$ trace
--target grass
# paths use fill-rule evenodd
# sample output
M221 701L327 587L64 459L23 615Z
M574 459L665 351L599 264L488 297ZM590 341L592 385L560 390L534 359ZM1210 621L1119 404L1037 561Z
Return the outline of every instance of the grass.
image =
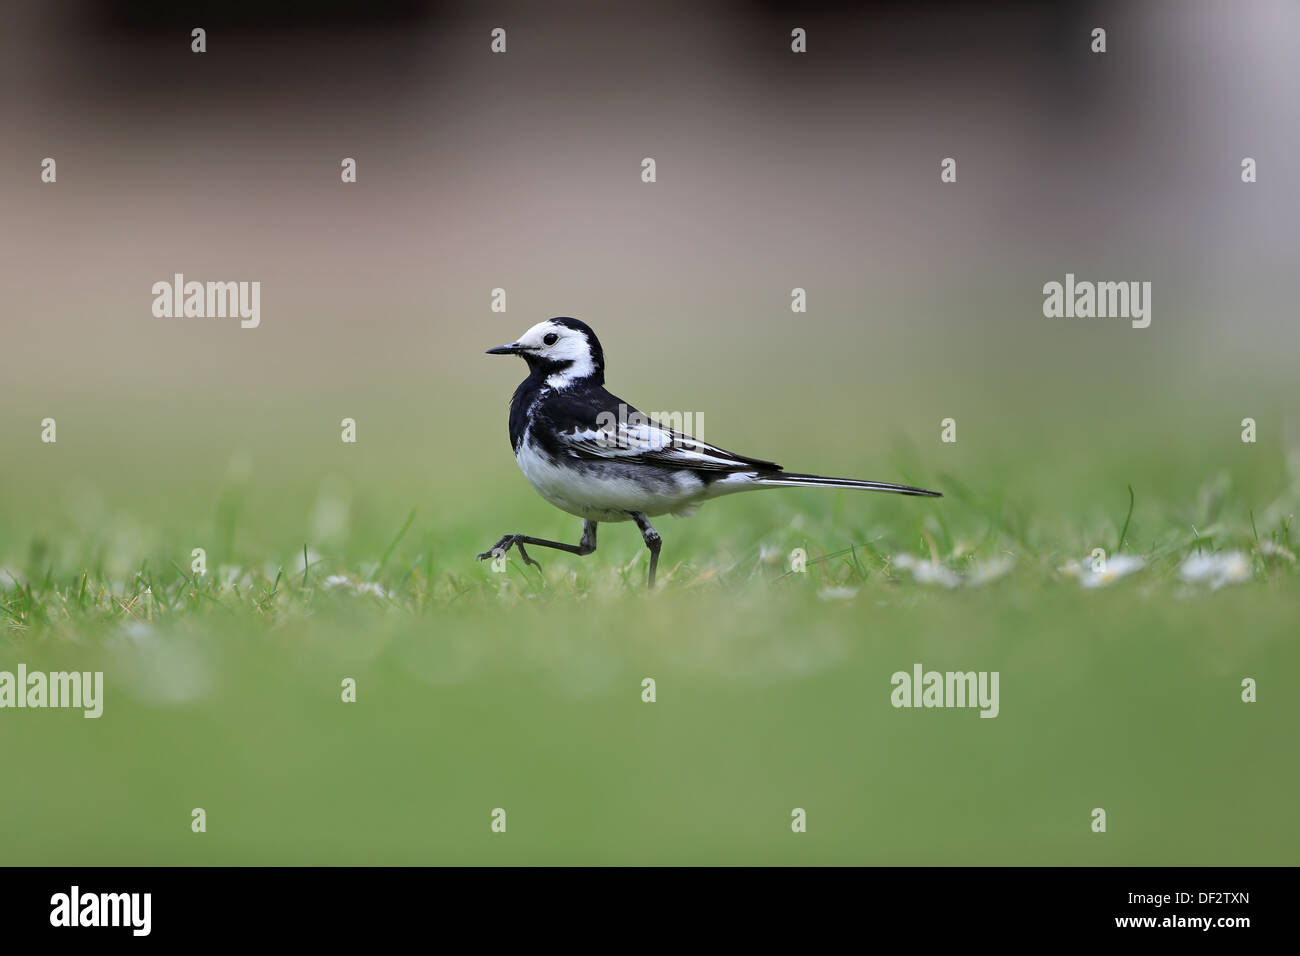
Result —
M580 526L530 493L498 443L455 442L470 467L443 469L427 450L369 431L358 449L312 447L306 438L224 441L212 420L195 423L196 445L156 442L157 427L114 449L87 439L41 450L2 435L19 464L0 475L0 669L104 671L105 711L0 710L0 750L11 768L2 801L6 863L855 863L1294 864L1300 860L1294 735L1300 724L1300 574L1294 518L1300 498L1300 454L1286 448L1225 445L1208 466L1197 416L1150 442L1127 433L1029 432L1001 441L975 435L950 448L872 441L844 457L837 426L792 440L791 465L939 487L942 500L779 489L710 503L692 520L664 519L659 587L645 591L646 554L634 527L602 525L598 551L584 558L535 549L541 572L510 556L502 574L473 558L508 530L575 541ZM892 708L890 676L919 662L927 669L999 672L1000 716L984 721L973 710ZM1229 580L1188 580L1189 560L1235 555ZM790 832L792 809L808 811L808 833ZM491 810L507 810L507 834L491 833ZM1107 549L1108 575L1091 571L1093 549ZM207 833L190 832L192 808L206 809ZM1090 831L1094 807L1107 809L1107 833ZM1243 679L1257 681L1258 702L1241 701ZM356 680L357 702L341 701L344 679ZM790 570L795 548L807 553L806 572ZM206 574L191 569L197 547L206 549ZM656 702L642 702L644 679L655 680Z
M828 589L856 589L868 596L895 597L918 586L914 575L895 566L896 556L917 551L927 568L951 570L965 586L977 586L1006 575L1011 589L1061 591L1088 579L1072 563L1091 571L1090 552L1098 542L1115 541L1113 554L1135 553L1146 562L1131 584L1176 598L1211 590L1186 579L1186 561L1195 556L1238 554L1245 559L1231 583L1250 583L1262 594L1295 584L1297 546L1292 537L1293 500L1286 492L1266 507L1271 520L1261 536L1253 509L1234 503L1221 479L1198 489L1191 522L1177 520L1184 508L1166 501L1150 506L1142 522L1148 543L1135 549L1128 535L1138 504L1133 485L1127 485L1127 510L1115 513L1114 530L1071 528L1063 541L1003 501L983 499L951 474L935 478L948 496L940 510L885 497L872 502L881 526L848 528L840 516L844 504L801 491L780 502L773 491L709 504L701 521L725 543L721 549L666 547L659 593L704 590L751 599L755 591L826 596ZM462 532L451 550L446 536L426 528L423 545L398 549L416 524L419 507L415 506L383 549L354 562L319 555L307 541L292 564L221 565L198 572L178 562L191 556L156 554L126 574L111 575L101 558L92 566L57 568L46 541L30 542L26 569L0 568L0 603L11 635L29 630L85 629L133 620L152 623L234 614L247 624L268 626L334 608L340 600L358 597L378 612L399 615L433 614L455 603L498 604L522 598L545 601L642 591L647 558L630 525L603 525L602 549L586 560L535 549L545 568L527 567L512 552L501 574L470 559L492 532ZM237 513L219 505L217 538L232 541ZM557 514L538 509L539 520L556 527ZM791 569L796 548L804 554L803 572ZM701 550L699 555L674 556L682 550ZM670 518L663 528L683 528ZM482 527L495 528L485 512Z
M612 565L605 554L585 561L538 551L545 568L527 567L512 554L501 574L463 560L461 568L434 573L435 550L412 550L392 569L389 560L416 520L414 507L386 549L373 560L351 568L317 556L304 542L296 568L223 566L197 573L170 559L156 568L146 558L131 574L115 579L101 563L69 573L50 564L20 572L5 567L0 602L9 631L83 629L129 621L156 623L220 615L268 626L336 607L339 600L359 597L379 612L402 615L434 614L456 602L503 602L521 598L563 601L599 592L636 594L643 588L646 565L643 551L620 548ZM781 508L739 507L727 501L737 524L768 528L767 542L700 561L670 560L661 568L660 591L702 590L751 598L758 589L827 596L828 590L849 588L885 598L918 587L912 575L894 566L897 554L918 549L926 566L952 571L968 587L985 583L979 572L993 564L996 577L1011 576L1013 588L1062 590L1074 587L1080 571L1069 567L1068 549L1055 548L1014 519L988 514L985 526L971 538L955 536L947 522L930 516L911 543L897 535L879 534L836 548L834 523L827 519L811 530L802 511L781 528ZM1296 554L1289 513L1260 537L1251 512L1248 525L1209 519L1206 529L1167 527L1140 554L1146 564L1133 584L1174 597L1210 590L1184 579L1185 564L1192 556L1239 554L1246 558L1245 570L1231 584L1252 583L1265 592L1295 584ZM1121 554L1136 501L1130 486L1130 502L1112 554ZM796 548L806 555L801 571L791 567ZM477 541L466 538L459 551L471 556ZM959 500L971 501L960 485L950 481ZM616 534L620 526L606 526L605 537Z

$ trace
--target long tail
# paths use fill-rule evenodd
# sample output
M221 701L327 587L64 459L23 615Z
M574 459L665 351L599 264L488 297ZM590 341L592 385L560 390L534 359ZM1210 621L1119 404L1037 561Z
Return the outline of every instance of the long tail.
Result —
M752 480L751 484L768 487L820 487L849 488L882 491L914 496L941 497L943 493L899 484L783 472L775 472L770 474L761 474Z

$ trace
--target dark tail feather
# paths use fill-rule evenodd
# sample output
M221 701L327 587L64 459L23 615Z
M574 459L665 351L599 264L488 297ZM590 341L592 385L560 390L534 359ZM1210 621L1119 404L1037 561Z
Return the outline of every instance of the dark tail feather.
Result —
M900 484L829 477L806 474L782 472L768 474L760 474L753 483L765 486L778 487L820 487L849 488L882 491L914 496L942 497L942 493Z

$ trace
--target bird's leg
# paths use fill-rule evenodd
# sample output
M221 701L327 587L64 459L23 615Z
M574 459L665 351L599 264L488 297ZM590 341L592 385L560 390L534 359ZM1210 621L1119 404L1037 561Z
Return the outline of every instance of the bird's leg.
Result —
M536 538L520 534L506 534L489 550L476 556L481 560L504 555L511 547L515 547L519 552L526 565L542 566L529 556L524 547L525 544L542 546L582 556L596 551L596 543L597 521L584 520L583 530L580 542L576 545Z
M655 581L656 571L661 545L661 538L659 534L650 523L647 516L641 512L629 512L642 534L645 543L650 552L650 559L648 577L648 587L653 589Z

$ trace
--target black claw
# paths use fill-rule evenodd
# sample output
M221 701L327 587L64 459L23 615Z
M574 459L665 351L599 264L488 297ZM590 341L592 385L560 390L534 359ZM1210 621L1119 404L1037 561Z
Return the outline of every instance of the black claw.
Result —
M505 535L487 551L477 555L477 560L482 560L504 554L514 542L515 535Z
M541 568L541 564L535 560L527 553L521 540L523 535L511 534L505 536L492 547L489 551L478 554L476 559L481 560L503 556L512 547L516 548L525 565L532 565Z

